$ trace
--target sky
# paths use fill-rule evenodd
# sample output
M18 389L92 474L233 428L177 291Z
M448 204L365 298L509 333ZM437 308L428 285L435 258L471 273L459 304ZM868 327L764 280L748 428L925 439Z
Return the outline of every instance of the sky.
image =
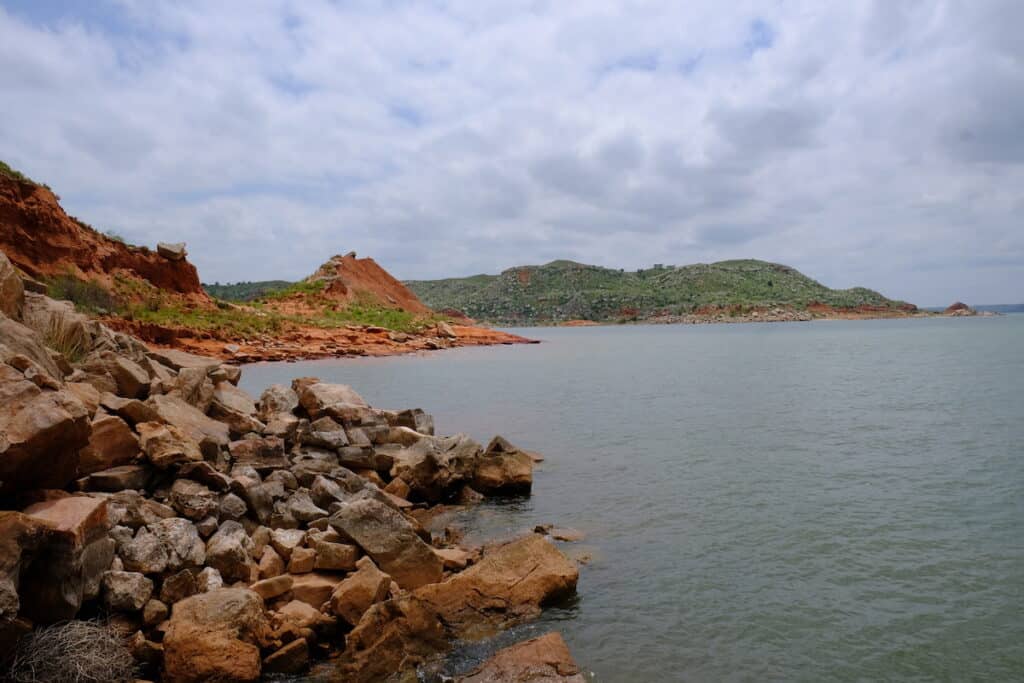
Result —
M138 244L185 241L204 282L302 278L331 255L356 250L405 280L461 276L565 258L619 269L753 257L789 264L832 287L864 285L921 305L1024 302L1024 3L1017 0L671 1L283 1L0 0L0 159L55 189L68 213Z

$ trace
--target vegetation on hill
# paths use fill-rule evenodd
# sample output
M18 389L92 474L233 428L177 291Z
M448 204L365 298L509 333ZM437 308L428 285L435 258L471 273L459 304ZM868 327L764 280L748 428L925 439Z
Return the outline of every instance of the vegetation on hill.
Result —
M618 270L560 260L540 266L526 266L509 269L498 275L478 275L466 278L405 282L422 301L434 309L457 309L474 318L502 324L528 324L580 319L600 321L647 318L660 315L684 315L704 309L738 307L753 308L781 306L803 309L812 304L822 304L842 309L861 307L900 308L907 304L888 299L877 292L861 287L843 290L831 289L787 266L755 260L735 260L685 266L661 266L633 271Z
M222 284L218 282L213 284L203 284L204 289L212 297L226 301L241 302L252 301L273 293L289 288L293 283L281 280L272 280L270 281L248 281Z

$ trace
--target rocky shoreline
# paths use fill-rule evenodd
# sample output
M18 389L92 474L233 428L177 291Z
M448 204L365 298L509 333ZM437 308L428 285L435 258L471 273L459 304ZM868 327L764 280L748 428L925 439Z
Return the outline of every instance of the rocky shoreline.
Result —
M475 504L488 496L529 496L536 456L497 436L485 447L464 435L436 436L431 416L419 409L385 410L369 406L351 387L305 377L269 388L256 400L237 387L242 369L216 358L151 347L75 312L71 306L28 290L8 260L0 253L0 577L0 677L18 681L71 680L255 681L268 674L301 674L320 661L337 681L417 680L416 670L436 661L460 639L476 639L537 616L543 607L575 594L579 569L542 530L480 547L462 546L458 529L429 530L430 520L442 506ZM507 648L458 681L584 680L560 636L550 634Z

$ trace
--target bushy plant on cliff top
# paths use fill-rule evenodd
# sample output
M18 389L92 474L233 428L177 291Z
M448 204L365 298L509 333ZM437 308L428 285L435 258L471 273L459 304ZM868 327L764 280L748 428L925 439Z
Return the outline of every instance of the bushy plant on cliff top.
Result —
M0 160L0 174L22 182L26 182L35 185L39 185L35 181L29 178L20 172L14 169L4 162Z
M85 313L103 315L116 313L123 308L122 302L98 282L79 278L71 274L63 274L48 279L47 284L48 294L52 299L71 301L78 310Z

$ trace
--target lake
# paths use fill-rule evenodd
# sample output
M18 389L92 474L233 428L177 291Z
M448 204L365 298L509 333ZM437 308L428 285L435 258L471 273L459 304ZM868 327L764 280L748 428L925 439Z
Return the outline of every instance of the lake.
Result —
M1002 317L689 326L627 326L512 330L545 343L528 346L470 348L416 356L246 366L241 386L257 396L265 386L307 374L351 385L376 407L422 407L435 416L438 433L465 432L484 442L497 433L548 458L535 472L533 497L511 504L487 503L464 517L470 540L498 537L548 522L583 530L587 539L562 549L591 558L581 569L578 599L505 636L501 643L554 629L561 631L580 665L598 681L707 681L1024 680L1024 315ZM464 669L495 645L461 649L451 667Z

